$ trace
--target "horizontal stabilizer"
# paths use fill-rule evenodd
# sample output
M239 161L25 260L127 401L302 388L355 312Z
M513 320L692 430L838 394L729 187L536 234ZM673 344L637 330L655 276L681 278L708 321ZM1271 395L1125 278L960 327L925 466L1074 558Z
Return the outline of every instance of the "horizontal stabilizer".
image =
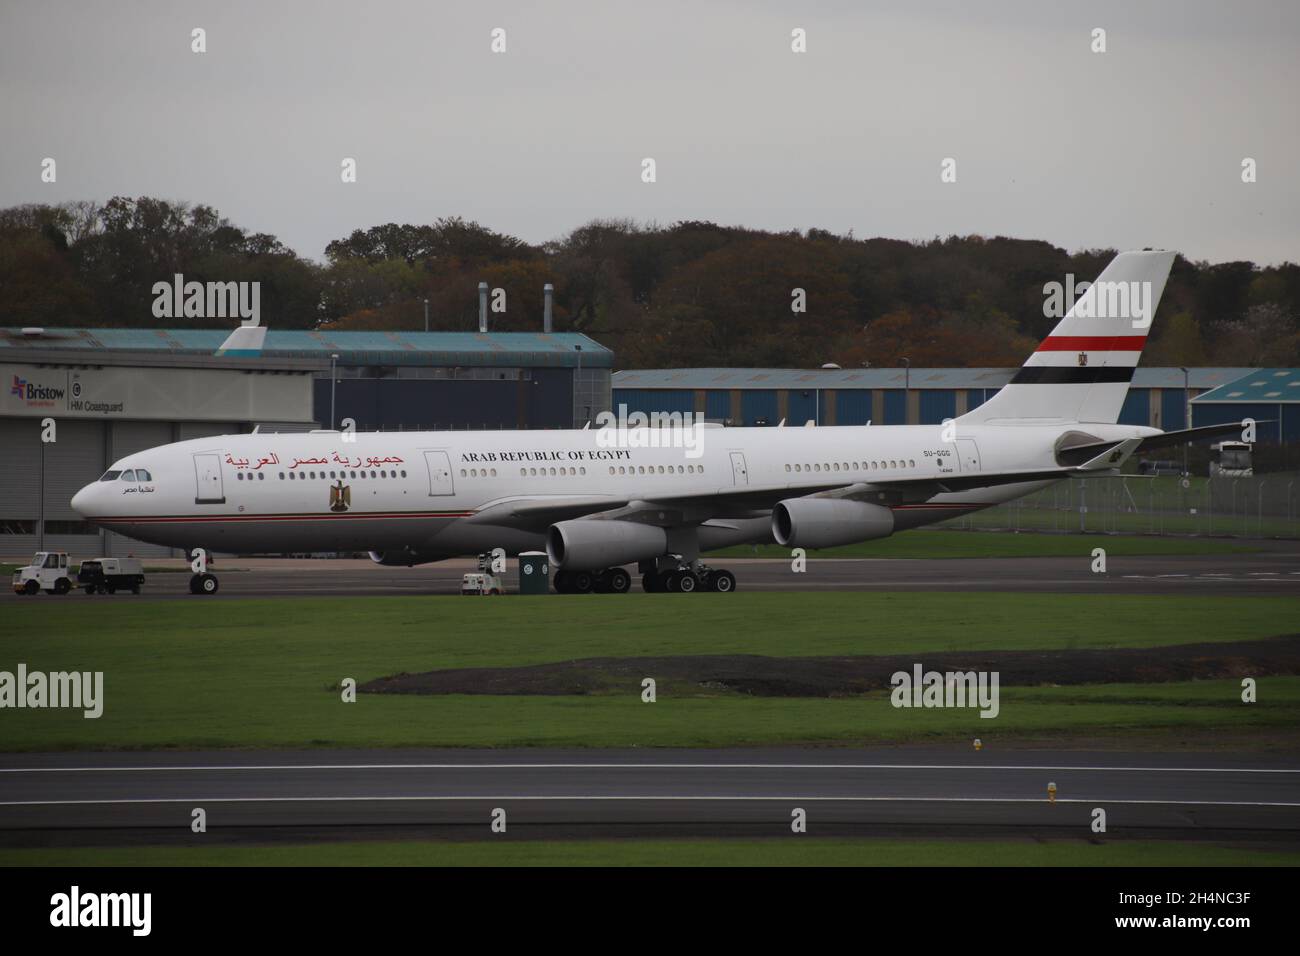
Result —
M1141 452L1180 445L1184 443L1218 437L1241 434L1245 428L1242 422L1228 423L1171 431L1145 437L1141 439L1136 451ZM1062 465L1072 467L1086 467L1086 463L1119 444L1112 441L1104 441L1071 446L1058 450L1057 461ZM1268 424L1266 420L1257 420L1255 424Z

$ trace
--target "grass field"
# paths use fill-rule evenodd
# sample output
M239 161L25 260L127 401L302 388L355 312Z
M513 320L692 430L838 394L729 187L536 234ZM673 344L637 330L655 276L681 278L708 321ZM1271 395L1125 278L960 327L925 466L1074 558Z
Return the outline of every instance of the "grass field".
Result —
M296 845L5 849L0 851L0 866L661 866L1115 866L1133 867L1300 866L1300 851L1157 841L1090 842L1081 840L911 840L880 838L824 838L791 836L782 838L713 840L703 839L458 842L349 842Z
M10 710L3 715L6 751L102 748L329 746L696 746L824 741L844 744L982 738L990 744L1025 736L1099 740L1165 733L1170 742L1211 747L1220 733L1268 747L1269 735L1300 728L1300 678L1263 678L1258 704L1242 705L1233 680L1183 684L1002 688L1001 716L983 721L974 710L894 710L884 694L832 699L751 697L701 686L661 687L657 704L643 704L635 694L546 697L361 695L355 704L340 701L339 681L450 667L514 665L588 657L747 653L780 656L916 653L958 649L1102 648L1248 639L1291 632L1300 616L1300 598L1094 597L1073 595L740 593L681 597L632 594L470 602L456 597L356 598L95 604L15 603L0 621L0 669L104 671L105 715L94 721L68 710Z

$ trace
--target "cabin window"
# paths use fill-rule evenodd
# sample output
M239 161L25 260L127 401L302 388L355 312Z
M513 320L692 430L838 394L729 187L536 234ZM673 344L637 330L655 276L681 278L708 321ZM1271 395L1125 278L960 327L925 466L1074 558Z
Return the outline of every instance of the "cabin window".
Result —
M257 475L258 480L264 480L265 478L265 474L260 472Z

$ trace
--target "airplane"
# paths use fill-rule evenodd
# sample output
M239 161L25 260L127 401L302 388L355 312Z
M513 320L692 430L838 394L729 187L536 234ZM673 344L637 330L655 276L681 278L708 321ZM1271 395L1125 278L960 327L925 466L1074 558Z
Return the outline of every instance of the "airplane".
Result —
M366 551L377 564L408 566L501 549L508 555L545 550L554 571L552 583L560 593L628 592L635 563L647 592L734 591L735 574L703 564L701 554L733 545L775 543L785 547L815 549L867 541L1004 503L1073 476L1113 475L1135 452L1238 430L1237 424L1169 431L1116 423L1174 258L1172 251L1119 253L1006 385L984 404L941 425L802 427L695 427L693 440L672 441L672 430L607 428L544 431L251 433L193 439L127 455L73 497L71 507L88 521L141 541L210 553ZM215 594L218 578L205 569L190 579L193 594Z

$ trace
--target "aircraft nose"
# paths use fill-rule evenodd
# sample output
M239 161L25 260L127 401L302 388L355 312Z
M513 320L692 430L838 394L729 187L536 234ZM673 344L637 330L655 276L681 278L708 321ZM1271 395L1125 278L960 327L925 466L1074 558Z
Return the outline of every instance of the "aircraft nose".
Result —
M94 486L92 485L87 485L77 492L72 498L70 502L70 507L78 514L85 517L90 502L91 492Z

